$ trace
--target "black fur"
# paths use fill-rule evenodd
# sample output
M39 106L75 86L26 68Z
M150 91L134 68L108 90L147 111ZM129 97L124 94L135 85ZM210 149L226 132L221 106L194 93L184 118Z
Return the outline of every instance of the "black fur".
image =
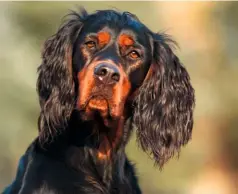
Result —
M71 14L72 18L63 25L60 28L56 34L51 37L45 42L44 49L42 53L42 63L38 69L39 77L38 75L37 87L40 103L41 108L41 112L38 123L38 127L40 131L39 137L40 141L46 141L55 135L57 129L61 128L65 128L70 117L75 104L75 95L73 78L69 69L70 62L67 58L67 55L72 56L72 46L76 38L82 27L81 16L75 13Z
M172 50L174 43L167 35L152 32L133 15L127 12L121 13L110 10L99 11L90 15L83 9L78 13L70 14L70 19L61 26L57 33L46 41L42 54L42 63L38 70L39 75L37 85L41 111L38 124L39 135L31 145L21 159L15 181L5 190L3 194L67 194L71 193L90 194L141 194L133 166L125 154L125 148L134 126L137 134L137 140L142 150L153 156L155 163L161 167L175 154L179 153L181 146L185 145L190 139L193 125L194 91L191 85L188 73ZM109 160L100 160L97 155L99 146L102 141L101 133L102 129L113 133L114 128L105 126L100 119L88 120L83 120L80 112L76 106L77 98L80 93L79 82L77 75L81 70L92 58L86 60L79 51L80 37L87 33L87 29L98 28L92 25L105 25L109 28L114 29L115 34L122 29L129 29L133 31L133 36L139 37L137 41L142 45L143 58L138 62L141 66L140 70L128 70L136 60L127 61L119 55L117 50L115 56L111 54L114 50L110 48L110 54L103 51L99 52L99 56L108 56L116 58L122 65L125 72L129 72L127 76L131 84L131 89L129 95L135 94L132 100L126 100L125 107L127 114L123 128L123 133L120 137L116 147L112 149L112 154ZM151 75L145 78L150 69Z
M177 57L170 48L175 43L165 35L155 34L154 37L154 58L153 63L156 70L153 76L141 86L139 94L135 100L135 108L133 116L133 122L137 129L137 140L143 150L150 154L152 154L155 161L161 168L175 153L179 153L181 146L186 144L190 140L192 131L193 123L194 93L194 91L191 85L189 76L186 70L182 65Z

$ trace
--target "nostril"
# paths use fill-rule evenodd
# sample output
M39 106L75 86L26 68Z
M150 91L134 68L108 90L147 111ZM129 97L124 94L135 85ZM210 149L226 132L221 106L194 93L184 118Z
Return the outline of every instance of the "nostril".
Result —
M98 76L106 76L108 73L108 71L106 67L100 67L95 69L95 74Z
M120 76L119 73L113 73L111 78L113 78L111 79L118 82L120 80Z
M108 72L106 68L101 68L99 71L99 75L101 76L105 76L107 73Z

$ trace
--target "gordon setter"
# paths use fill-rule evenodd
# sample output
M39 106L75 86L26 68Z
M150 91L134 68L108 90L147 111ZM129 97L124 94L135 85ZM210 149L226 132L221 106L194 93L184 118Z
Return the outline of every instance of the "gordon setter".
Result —
M150 30L134 15L128 12L120 12L112 10L101 10L89 15L83 8L78 12L69 14L69 18L59 29L56 34L51 37L45 42L42 54L42 62L38 69L38 75L37 87L41 110L38 122L39 135L29 147L19 162L18 171L14 182L4 190L4 194L141 194L133 166L125 154L125 148L134 128L137 135L137 141L142 150L152 157L156 165L161 168L171 157L178 154L181 147L190 140L193 126L193 112L195 101L194 92L188 73L175 54L172 49L176 43L167 34L155 33Z

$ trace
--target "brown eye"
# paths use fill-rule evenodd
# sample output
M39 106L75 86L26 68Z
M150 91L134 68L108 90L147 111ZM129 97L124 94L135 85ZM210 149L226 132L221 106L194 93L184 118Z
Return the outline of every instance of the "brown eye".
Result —
M89 49L93 49L96 48L96 43L93 41L89 41L85 43L86 45Z
M137 59L141 56L140 55L137 51L134 50L130 52L129 55L132 59Z

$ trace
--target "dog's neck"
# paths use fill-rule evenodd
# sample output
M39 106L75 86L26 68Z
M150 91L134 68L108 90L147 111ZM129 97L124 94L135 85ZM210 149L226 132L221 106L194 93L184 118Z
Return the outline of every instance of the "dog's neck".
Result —
M69 143L74 145L78 147L89 147L93 148L98 149L102 152L106 152L106 150L110 148L107 146L110 146L115 149L123 138L124 125L126 121L124 117L123 116L117 119L111 120L110 125L110 127L104 125L103 120L99 118L100 119L96 119L89 121L83 121L79 118L77 114L76 114L72 116L68 129L66 131L69 138Z
M106 183L110 180L114 173L118 176L123 177L119 174L124 173L125 157L126 159L125 151L125 147L130 135L130 122L128 118L125 122L124 118L119 119L114 123L113 127L109 129L108 127L103 126L101 122L93 121L88 122L84 122L76 117L74 116L69 123L69 127L57 137L52 142L47 149L54 155L59 158L66 162L68 165L76 170L82 171L86 171L91 177L96 175ZM95 168L91 169L93 165Z
M125 146L128 140L129 136L129 127L124 118L120 118L113 123L110 128L106 127L102 123L95 120L92 122L83 122L70 127L72 131L73 130L70 136L70 141L72 144L67 153L68 154L67 158L70 166L73 166L73 168L86 170L90 177L94 179L99 179L110 187L110 180L112 180L112 177L124 177L124 169L126 157L125 152ZM94 167L92 170L92 165ZM97 175L97 177L94 176Z

